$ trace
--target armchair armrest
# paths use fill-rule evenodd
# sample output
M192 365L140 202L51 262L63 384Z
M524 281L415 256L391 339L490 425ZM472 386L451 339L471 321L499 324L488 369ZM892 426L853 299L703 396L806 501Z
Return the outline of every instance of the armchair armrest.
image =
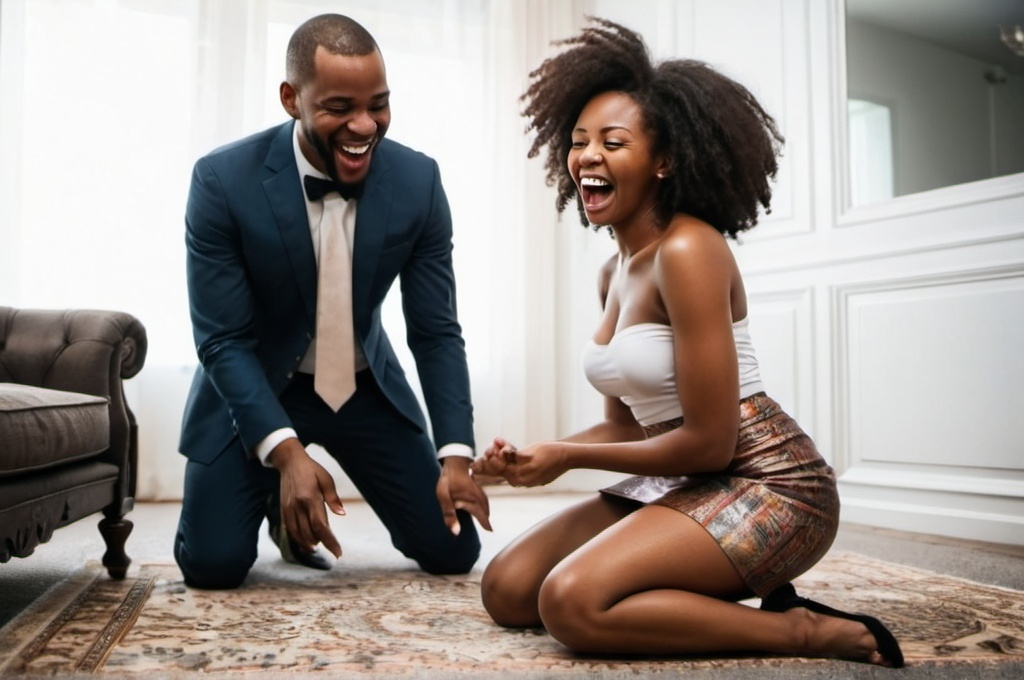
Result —
M147 340L144 326L133 316L124 312L92 310L24 310L0 306L0 380L60 390L72 391L109 397L121 381L137 374L143 366L147 349Z

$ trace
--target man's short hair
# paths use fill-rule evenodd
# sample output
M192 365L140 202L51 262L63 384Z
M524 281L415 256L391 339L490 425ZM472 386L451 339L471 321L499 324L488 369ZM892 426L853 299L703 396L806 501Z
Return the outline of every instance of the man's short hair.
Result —
M336 14L323 14L309 19L297 28L290 39L286 55L286 78L293 87L300 87L313 78L315 70L315 56L317 48L321 46L333 54L344 56L362 56L370 54L379 49L372 35L359 23L347 16Z

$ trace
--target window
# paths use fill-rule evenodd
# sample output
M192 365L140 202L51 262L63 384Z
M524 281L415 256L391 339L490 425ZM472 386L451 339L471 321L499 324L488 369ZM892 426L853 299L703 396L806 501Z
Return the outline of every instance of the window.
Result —
M848 103L848 120L851 205L866 205L894 197L893 176L893 155L891 113L889 107L864 100L850 99Z

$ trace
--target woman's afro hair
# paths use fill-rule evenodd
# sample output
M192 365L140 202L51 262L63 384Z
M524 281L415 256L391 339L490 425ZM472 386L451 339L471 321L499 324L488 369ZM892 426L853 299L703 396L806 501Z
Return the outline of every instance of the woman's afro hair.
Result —
M662 226L666 226L674 214L683 213L698 217L731 238L756 225L760 206L770 213L771 185L778 168L777 159L783 140L773 119L746 88L700 61L676 59L654 63L640 34L610 21L591 17L592 24L575 37L554 44L566 49L546 60L530 74L531 82L521 99L526 103L522 114L528 118L527 131L536 133L528 155L534 158L547 145L546 171L547 183L557 188L557 210L562 211L574 197L584 226L588 224L578 192L566 164L571 144L571 133L585 104L595 96L608 91L623 92L637 103L656 150L668 157L670 173L660 184L656 209Z

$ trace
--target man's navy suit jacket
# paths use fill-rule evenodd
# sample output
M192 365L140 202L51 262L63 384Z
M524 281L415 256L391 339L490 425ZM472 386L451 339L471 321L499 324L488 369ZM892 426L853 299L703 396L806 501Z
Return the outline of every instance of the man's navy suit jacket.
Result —
M270 432L293 425L277 398L295 374L314 334L317 297L317 267L302 188L293 151L293 122L288 122L215 150L195 163L186 212L187 277L195 344L200 362L187 399L179 449L191 460L208 463L230 447L249 452ZM385 138L374 151L364 193L358 202L353 253L353 313L355 330L373 375L385 394L403 416L425 431L423 414L381 323L381 305L396 276L400 279L408 343L416 362L436 446L457 442L473 446L472 410L464 344L456 313L456 291L452 266L451 215L435 160Z

